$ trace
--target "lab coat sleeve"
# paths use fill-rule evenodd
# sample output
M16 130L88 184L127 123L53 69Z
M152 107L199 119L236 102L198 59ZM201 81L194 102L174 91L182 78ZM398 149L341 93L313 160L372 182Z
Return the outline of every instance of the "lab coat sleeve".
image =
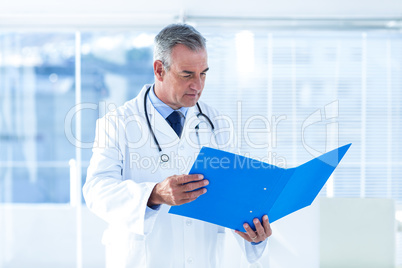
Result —
M264 252L265 248L267 244L268 238L262 242L257 244L253 244L245 240L240 237L236 238L238 239L239 238L243 240L243 242L245 249L247 259L249 263L253 263L257 261L260 259Z
M83 189L84 198L90 210L103 219L111 225L120 226L140 235L146 235L151 231L157 215L159 208L153 209L146 206L150 195L156 183L152 182L146 182L138 183L132 180L123 180L122 174L125 137L118 131L119 127L119 122L103 117L97 121L96 131L96 135L93 148L93 155L91 159L87 174L87 179Z
M242 249L246 256L248 262L251 263L257 262L262 256L266 247L268 242L268 238L260 243L252 243L245 240L240 236L233 231L232 232L236 239L241 249Z

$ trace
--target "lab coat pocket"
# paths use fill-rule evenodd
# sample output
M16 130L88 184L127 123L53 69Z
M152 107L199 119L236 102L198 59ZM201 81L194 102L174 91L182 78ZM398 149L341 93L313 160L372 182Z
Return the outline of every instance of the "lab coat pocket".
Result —
M143 267L146 267L146 259L145 240L145 236L139 235L133 233L125 232L118 232L114 231L110 230L106 230L103 236L102 241L106 248L106 267L109 268Z

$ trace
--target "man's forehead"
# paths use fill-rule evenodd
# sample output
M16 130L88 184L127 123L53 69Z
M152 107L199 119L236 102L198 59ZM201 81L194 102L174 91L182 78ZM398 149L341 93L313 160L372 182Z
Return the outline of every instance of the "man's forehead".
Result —
M181 56L185 58L192 57L207 57L207 51L205 48L201 48L196 50L193 50L189 48L184 45L180 44L179 44L175 46L174 47L171 52L171 56L177 58L181 58Z
M199 72L206 72L210 69L209 68L207 63L203 64L187 64L189 65L183 64L174 64L178 72L190 73Z
M208 61L207 52L204 48L196 51L191 50L186 47L178 47L178 45L174 47L179 49L175 49L172 51L171 64L174 65L180 71L205 71L208 67Z

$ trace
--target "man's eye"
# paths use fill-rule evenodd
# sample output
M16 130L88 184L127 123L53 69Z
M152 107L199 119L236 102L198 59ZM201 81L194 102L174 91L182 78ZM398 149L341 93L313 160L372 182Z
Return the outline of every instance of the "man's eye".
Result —
M206 76L206 73L201 73L202 76Z
M185 75L182 77L186 78L190 78L191 75Z

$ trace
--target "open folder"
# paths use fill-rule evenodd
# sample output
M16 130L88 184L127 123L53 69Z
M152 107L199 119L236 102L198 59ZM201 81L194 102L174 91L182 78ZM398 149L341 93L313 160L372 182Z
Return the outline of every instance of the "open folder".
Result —
M192 202L170 208L169 213L180 215L208 222L233 229L244 231L243 225L246 221L254 229L253 218L261 219L263 215L267 214L271 223L289 214L312 204L314 200L349 148L351 143L326 153L310 161L295 168L285 169L250 158L235 154L207 147L202 148L189 173L190 174L201 174L210 181L207 187L207 193Z

